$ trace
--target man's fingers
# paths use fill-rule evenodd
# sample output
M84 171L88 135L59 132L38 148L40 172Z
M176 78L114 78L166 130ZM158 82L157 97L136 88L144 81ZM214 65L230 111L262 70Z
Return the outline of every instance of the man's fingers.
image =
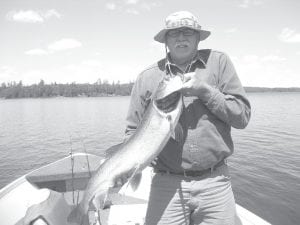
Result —
M181 91L182 95L188 97L186 96L191 96L190 88L182 88Z
M195 74L195 72L192 72L184 74L184 82L187 82L192 79Z
M190 82L187 82L183 83L183 84L181 89L184 90L188 88L190 88Z
M115 186L118 187L122 186L121 180L119 178L116 182Z
M192 91L193 92L192 88L193 86L193 80L191 77L190 80L184 83L183 84L181 90L181 92L184 96L189 97L187 96L191 96L193 95Z
M117 187L123 186L128 180L130 177L130 175L128 174L125 175L120 177L116 180L115 185Z
M125 183L123 179L122 178L118 178L120 179L117 179L116 183L116 187L120 187L121 186Z
M181 89L182 91L186 91L186 90L191 88L192 86L192 80L191 79L188 81L184 82Z
M187 81L191 80L192 77L188 75L189 76L184 75L184 82L189 82Z

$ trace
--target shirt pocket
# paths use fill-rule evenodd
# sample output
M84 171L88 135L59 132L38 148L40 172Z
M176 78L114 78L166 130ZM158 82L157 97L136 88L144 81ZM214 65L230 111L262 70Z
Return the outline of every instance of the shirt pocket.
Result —
M184 118L186 125L188 129L196 129L198 126L200 120L207 120L208 118L208 114L210 113L206 106L202 103L200 99L196 97L186 97L188 98L184 98L185 107L184 112Z

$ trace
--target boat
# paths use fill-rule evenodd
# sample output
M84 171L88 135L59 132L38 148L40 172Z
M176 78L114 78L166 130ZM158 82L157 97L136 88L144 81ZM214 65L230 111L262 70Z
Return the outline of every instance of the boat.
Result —
M17 179L0 190L0 225L22 225L30 220L32 225L72 225L66 221L66 217L75 206L80 202L89 179L105 159L95 155L84 153L75 153L33 171ZM111 190L105 209L99 211L95 209L91 208L88 215L90 225L143 225L145 216L153 172L151 168L147 167L143 172L141 183L137 189L133 190L130 185L125 184L120 188L115 188ZM236 225L269 225L271 224L236 203Z

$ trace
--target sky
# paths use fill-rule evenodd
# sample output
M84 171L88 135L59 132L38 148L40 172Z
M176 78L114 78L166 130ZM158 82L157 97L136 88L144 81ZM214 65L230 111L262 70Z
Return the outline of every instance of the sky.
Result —
M47 83L96 83L99 79L102 81L127 83L135 80L138 74L146 68L165 56L164 45L154 41L153 37L164 27L164 20L171 13L184 10L192 12L199 20L202 28L212 32L210 37L199 44L199 50L208 48L224 52L231 58L241 81L244 86L270 87L300 87L300 0L294 0L163 0L32 0L0 0L0 84L4 82L21 81L26 85L37 83L42 79Z

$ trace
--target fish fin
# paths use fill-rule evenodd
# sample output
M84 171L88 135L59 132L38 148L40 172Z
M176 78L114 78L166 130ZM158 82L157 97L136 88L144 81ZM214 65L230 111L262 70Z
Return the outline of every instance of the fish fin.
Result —
M100 209L104 209L109 207L110 206L110 202L108 197L109 193L109 187L107 190L103 192L99 192L99 193L95 195L92 201L93 206L98 210Z
M135 174L134 178L133 176L130 182L130 185L134 192L135 191L136 191L141 182L142 177L142 173L139 173Z
M171 136L175 141L176 139L176 134L174 130L172 130L171 132Z
M173 123L170 122L170 128L171 136L175 141L176 139L176 135L175 128L173 124Z
M106 150L105 151L105 158L109 158L113 155L117 153L124 143L119 143L121 144L114 145L112 146Z
M142 173L138 172L140 168L140 165L138 165L135 169L133 173L129 178L127 183L125 187L125 192L129 185L129 183L133 190L136 190L140 183L141 179L141 174Z

